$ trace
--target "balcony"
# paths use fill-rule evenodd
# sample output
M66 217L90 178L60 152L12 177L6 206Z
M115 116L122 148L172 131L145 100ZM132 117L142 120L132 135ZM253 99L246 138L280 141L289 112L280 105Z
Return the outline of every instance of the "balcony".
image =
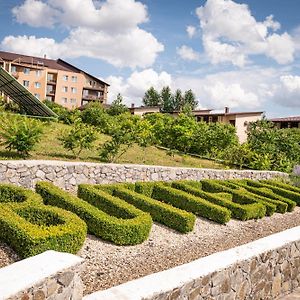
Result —
M101 96L99 97L96 95L83 95L82 98L83 99L91 101L98 101L102 98Z
M54 79L48 79L47 77L47 84L54 85L56 85L56 80Z
M47 90L46 96L47 95L51 96L55 95L55 90Z
M85 86L82 88L86 90L99 91L104 91L104 87L97 86L93 86L87 85L89 86Z

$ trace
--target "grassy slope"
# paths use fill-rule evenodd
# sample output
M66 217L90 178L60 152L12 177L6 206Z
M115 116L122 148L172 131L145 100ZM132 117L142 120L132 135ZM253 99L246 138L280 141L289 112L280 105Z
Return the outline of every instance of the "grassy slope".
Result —
M176 166L207 168L223 168L225 167L212 161L200 159L188 156L182 156L176 155L173 157L167 155L166 151L158 149L155 147L148 147L145 151L136 145L129 149L116 163L146 164L153 165ZM51 123L45 125L43 138L32 153L30 159L61 160L69 160L76 161L72 153L65 150L60 143L57 138L62 130L67 129L68 125L57 123ZM107 138L105 135L99 135L99 138L93 150L84 150L81 155L79 161L83 161L100 162L97 149L104 143ZM21 159L17 154L6 151L4 147L0 145L0 159Z

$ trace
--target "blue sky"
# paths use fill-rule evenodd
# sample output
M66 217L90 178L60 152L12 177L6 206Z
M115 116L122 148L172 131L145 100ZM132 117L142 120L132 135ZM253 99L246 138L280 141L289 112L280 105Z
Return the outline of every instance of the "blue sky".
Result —
M0 46L2 50L39 56L47 55L52 58L62 58L110 83L110 101L119 92L123 95L125 102L139 104L146 89L153 86L159 90L165 85L186 90L190 88L195 92L201 107L220 109L228 105L233 111L250 110L266 111L268 117L279 116L300 115L300 0L157 0L104 0L100 1L84 0L0 0Z

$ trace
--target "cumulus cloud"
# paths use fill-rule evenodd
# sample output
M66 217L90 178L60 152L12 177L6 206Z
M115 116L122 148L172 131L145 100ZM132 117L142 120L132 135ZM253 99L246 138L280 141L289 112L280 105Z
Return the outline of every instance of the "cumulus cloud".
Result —
M282 105L283 106L299 108L300 94L300 76L292 75L282 75L284 76L280 76L280 82L274 88L274 93L273 97L274 101Z
M239 4L231 0L207 0L205 5L197 8L196 13L200 21L200 26L202 30L202 39L205 52L213 64L223 63L228 62L234 65L241 67L245 66L249 60L249 56L254 55L262 54L273 59L280 64L285 64L293 62L295 51L295 45L292 38L288 33L278 34L274 32L280 29L280 24L274 20L272 15L269 16L262 22L257 21L251 14L249 7L245 4Z
M50 57L55 58L59 57L68 58L83 56L101 59L117 67L148 67L153 64L159 52L164 51L164 46L150 33L140 28L139 25L148 21L147 7L140 2L133 0L111 0L101 1L98 6L91 0L49 0L45 1L35 0L27 0L22 4L14 8L13 13L18 22L32 26L39 27L51 27L58 25L65 26L69 31L69 35L61 41L56 41L50 38L38 38L34 36L9 36L4 38L1 43L1 48L5 50L38 56L46 54Z
M185 60L196 61L198 61L200 58L200 54L194 50L192 48L185 45L184 45L177 49L177 55L178 53L180 57Z
M191 27L190 25L186 27L186 31L189 37L189 38L193 38L196 33L196 27L192 26Z
M170 74L164 71L159 73L154 70L150 68L142 71L135 71L126 79L122 77L110 76L104 80L111 84L109 92L109 100L110 102L115 99L117 94L121 93L124 99L124 102L128 105L134 102L137 106L142 104L142 99L146 90L147 90L152 86L159 91L165 86L172 86L172 78Z

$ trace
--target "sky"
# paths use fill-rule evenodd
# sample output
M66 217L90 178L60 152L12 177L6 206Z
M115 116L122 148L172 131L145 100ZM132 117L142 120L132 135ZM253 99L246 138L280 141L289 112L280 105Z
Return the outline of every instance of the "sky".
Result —
M168 84L172 89L193 90L199 102L199 107L220 110L227 106L233 111L264 111L268 117L300 116L300 0L115 0L0 0L0 49L17 53L56 59L61 58L109 83L109 99L110 103L120 92L126 104L140 105L145 91L152 86L159 90Z

